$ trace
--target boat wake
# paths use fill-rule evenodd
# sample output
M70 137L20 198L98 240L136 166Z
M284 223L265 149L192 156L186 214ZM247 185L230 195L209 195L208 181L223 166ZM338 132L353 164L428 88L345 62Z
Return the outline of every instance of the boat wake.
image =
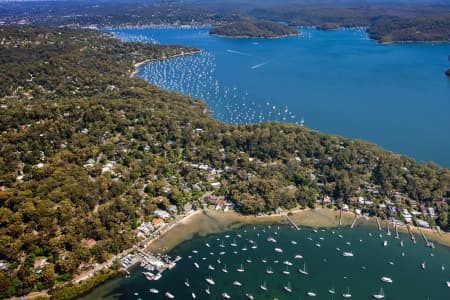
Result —
M245 56L252 56L251 54L238 51L229 49L225 50L229 53L237 54Z
M251 69L257 69L269 63L270 63L271 60L268 60L268 61L252 66L251 65Z

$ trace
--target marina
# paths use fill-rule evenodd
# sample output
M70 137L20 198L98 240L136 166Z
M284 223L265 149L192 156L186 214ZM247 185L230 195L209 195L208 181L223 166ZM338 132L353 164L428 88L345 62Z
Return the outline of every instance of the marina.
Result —
M124 271L129 275L129 269L133 267L138 264L140 264L140 267L146 269L142 273L147 280L159 280L162 276L163 272L167 270L173 269L176 265L181 259L181 255L172 260L168 255L156 256L150 253L138 249L136 254L129 254L124 257L120 259L120 264ZM185 285L189 286L188 280L185 281Z

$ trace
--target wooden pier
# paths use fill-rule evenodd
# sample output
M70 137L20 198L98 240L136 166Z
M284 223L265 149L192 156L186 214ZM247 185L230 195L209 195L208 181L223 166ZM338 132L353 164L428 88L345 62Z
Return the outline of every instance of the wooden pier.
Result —
M300 230L300 229L287 214L285 216L286 218L290 223L296 230Z
M381 225L379 219L377 215L376 218L377 223L378 227L378 230L381 231L382 231Z
M408 232L409 232L411 236L411 241L412 239L413 243L416 243L416 240L412 231L409 224L406 225L406 226L408 230Z
M355 224L356 224L357 220L358 219L356 213L353 221L350 227L352 230Z
M419 228L419 231L421 234L426 243L426 246L430 246L430 243L426 237L423 231Z

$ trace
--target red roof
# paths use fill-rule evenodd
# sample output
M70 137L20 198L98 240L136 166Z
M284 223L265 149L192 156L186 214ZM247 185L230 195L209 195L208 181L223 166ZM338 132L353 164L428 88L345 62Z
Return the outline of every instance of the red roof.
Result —
M85 246L89 247L93 246L96 242L95 239L89 238L91 239L87 239L84 244L85 244Z
M156 225L162 222L162 219L158 218L154 218L155 219L152 219L151 223L153 224L151 225Z

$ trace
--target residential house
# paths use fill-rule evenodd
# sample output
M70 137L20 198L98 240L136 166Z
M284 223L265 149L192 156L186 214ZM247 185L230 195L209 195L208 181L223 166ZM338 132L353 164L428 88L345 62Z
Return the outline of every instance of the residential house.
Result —
M168 219L170 216L170 215L167 211L159 209L158 209L154 211L154 215L155 214L160 218L164 220Z

